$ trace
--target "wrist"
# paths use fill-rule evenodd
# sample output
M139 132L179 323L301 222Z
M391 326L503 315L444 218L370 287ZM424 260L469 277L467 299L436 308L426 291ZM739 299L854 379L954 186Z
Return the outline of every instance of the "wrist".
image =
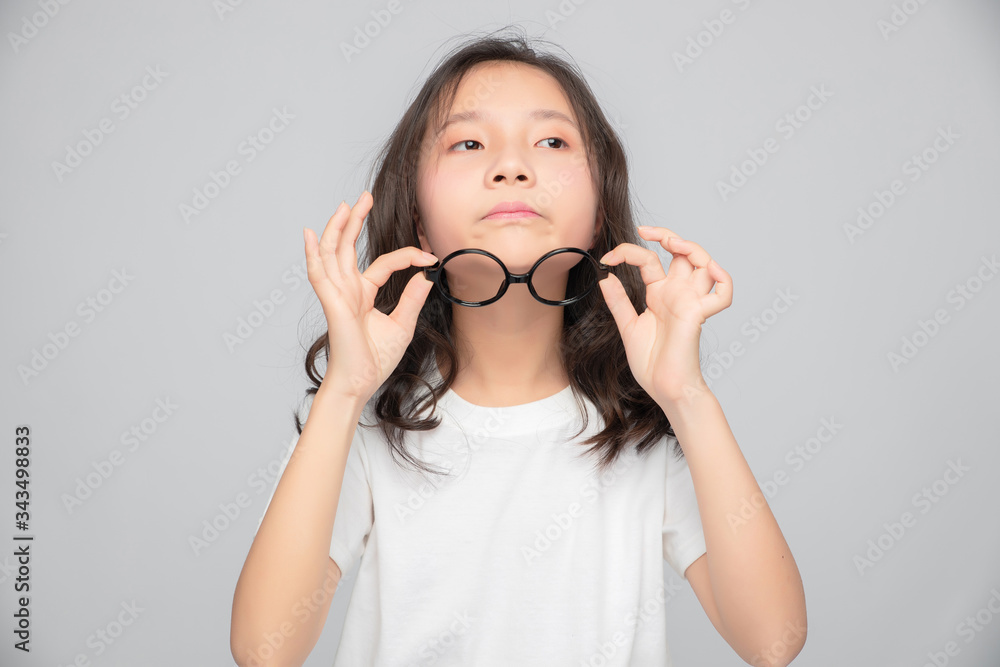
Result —
M665 394L656 398L657 402L672 421L675 415L680 417L680 413L688 412L716 399L702 375L698 374L697 376L677 383Z
M321 383L313 398L313 406L318 406L339 410L345 410L349 411L359 418L370 397L366 397L355 394L345 392L331 385Z

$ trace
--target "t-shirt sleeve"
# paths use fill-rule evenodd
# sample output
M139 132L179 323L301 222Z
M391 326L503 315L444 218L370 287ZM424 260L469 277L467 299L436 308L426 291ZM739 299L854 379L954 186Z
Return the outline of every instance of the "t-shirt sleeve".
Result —
M348 455L335 518L329 553L343 574L351 570L363 553L373 522L373 502L369 474L368 455L365 436L361 427L356 427ZM258 521L258 531L283 474L298 442L297 436L282 463L269 499Z
M668 444L666 472L664 516L662 531L663 552L664 558L679 575L686 580L685 571L695 560L707 551L692 478L686 458L676 459L672 448L676 446L676 439L668 438Z
M367 442L361 427L357 427L348 456L331 539L330 556L339 567L343 575L351 570L360 558L364 551L374 518L371 484L371 461L367 447Z

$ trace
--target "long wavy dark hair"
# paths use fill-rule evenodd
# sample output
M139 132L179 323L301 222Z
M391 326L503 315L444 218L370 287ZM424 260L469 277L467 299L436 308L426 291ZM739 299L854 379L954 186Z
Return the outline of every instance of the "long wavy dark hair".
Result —
M373 206L361 230L365 248L359 257L360 270L365 270L377 257L405 246L420 247L416 226L417 216L416 180L421 148L428 129L436 132L453 101L463 75L479 63L506 61L533 66L553 76L561 85L581 123L589 161L599 194L598 214L604 217L591 254L598 259L622 242L645 246L636 231L632 213L626 155L621 143L577 66L551 54L535 51L523 34L501 35L500 31L470 40L452 50L432 72L381 149L373 165ZM565 307L560 353L584 424L574 438L587 427L588 417L581 395L590 399L605 421L605 428L580 444L596 457L599 474L607 471L632 441L637 455L649 451L665 434L671 438L678 459L684 457L672 428L662 409L635 380L629 367L620 333L598 287L583 299ZM419 315L411 341L395 369L368 402L398 464L397 456L422 470L439 475L405 450L404 431L434 430L442 420L434 415L438 400L455 381L458 359L452 335L452 305L435 289L429 293ZM394 272L377 294L373 306L386 315L393 311L409 279L422 268L413 266ZM638 314L645 310L645 286L637 267L622 263L613 268ZM314 396L322 380L315 366L320 353L329 358L328 331L313 342L306 355L305 370L313 385L306 393ZM448 361L446 377L434 387L425 379L439 357ZM568 290L580 282L582 261L569 271ZM303 425L296 410L294 420L299 435ZM418 386L425 388L421 399L413 395ZM433 412L423 418L417 417L429 406Z

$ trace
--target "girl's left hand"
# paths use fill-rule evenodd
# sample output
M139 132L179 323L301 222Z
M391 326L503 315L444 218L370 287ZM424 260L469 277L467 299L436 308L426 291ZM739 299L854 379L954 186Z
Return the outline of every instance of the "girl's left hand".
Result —
M706 386L701 373L699 358L699 340L702 324L711 316L730 306L732 302L732 284L730 275L716 263L699 244L680 238L668 228L648 227L637 230L642 238L660 243L673 256L666 274L658 255L652 250L629 243L621 243L600 260L609 266L623 262L640 267L641 276L646 286L646 311L638 315L620 281L613 273L598 283L621 334L630 368L639 385L661 405L678 401L693 387L701 389Z

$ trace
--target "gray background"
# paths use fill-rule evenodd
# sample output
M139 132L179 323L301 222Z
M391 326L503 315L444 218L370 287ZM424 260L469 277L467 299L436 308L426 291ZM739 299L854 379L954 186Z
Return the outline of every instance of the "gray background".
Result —
M212 2L71 2L46 18L36 1L1 4L2 165L0 267L2 326L2 535L3 665L64 665L83 653L96 665L232 665L228 642L233 590L277 470L294 432L289 412L303 401L303 349L326 325L304 271L302 226L320 231L340 201L356 202L370 158L455 36L515 22L572 53L626 141L643 223L668 227L704 246L734 278L734 303L705 326L703 353L719 353L707 373L738 441L760 484L786 473L768 499L804 577L810 636L795 665L921 665L952 640L959 650L948 665L1000 665L1000 620L986 605L1000 606L996 428L999 282L982 262L998 255L1000 5L985 0L800 2L532 3L408 2L350 63L340 49L388 3L245 2L222 14ZM12 650L14 426L32 427L31 492L33 650L29 658ZM744 665L712 627L689 587L668 602L670 649L677 665ZM338 642L353 575L346 572L322 637L306 665L329 665ZM770 137L781 147L725 201L716 185ZM844 229L897 178L906 188L880 218L851 243ZM242 169L204 210L186 222L179 211L231 159ZM62 179L52 166L107 117L115 129ZM735 19L681 72L673 58L726 8ZM134 600L139 616L100 656L89 638ZM239 144L266 126L276 107L295 116L251 162ZM789 138L775 124L806 102L814 85L832 93ZM88 497L72 508L64 500L117 449L123 459ZM142 82L147 66L166 75L124 119L113 102ZM951 460L971 468L933 504L915 505L914 496L941 479ZM250 503L200 550L189 542L241 495ZM940 308L948 317L903 365L889 361ZM809 460L794 461L826 419L843 425ZM237 346L226 341L260 307L269 315ZM863 573L854 562L881 538L890 549ZM917 12L887 37L878 26L904 5ZM914 181L905 163L925 151L936 161ZM908 510L917 520L896 540L886 530ZM939 127L959 135L944 153L933 149ZM989 623L969 636L958 624L977 614ZM770 310L781 289L796 298L782 314ZM37 374L21 378L36 352L50 357ZM960 309L953 290L962 283L977 291ZM74 322L80 330L61 347L51 341ZM158 424L157 400L178 406ZM721 355L737 340L745 352L729 361ZM146 430L135 447L122 438L132 429ZM277 290L282 301L269 311L261 304ZM104 299L93 317L78 305ZM120 290L114 271L133 276ZM14 48L11 33L33 35Z

